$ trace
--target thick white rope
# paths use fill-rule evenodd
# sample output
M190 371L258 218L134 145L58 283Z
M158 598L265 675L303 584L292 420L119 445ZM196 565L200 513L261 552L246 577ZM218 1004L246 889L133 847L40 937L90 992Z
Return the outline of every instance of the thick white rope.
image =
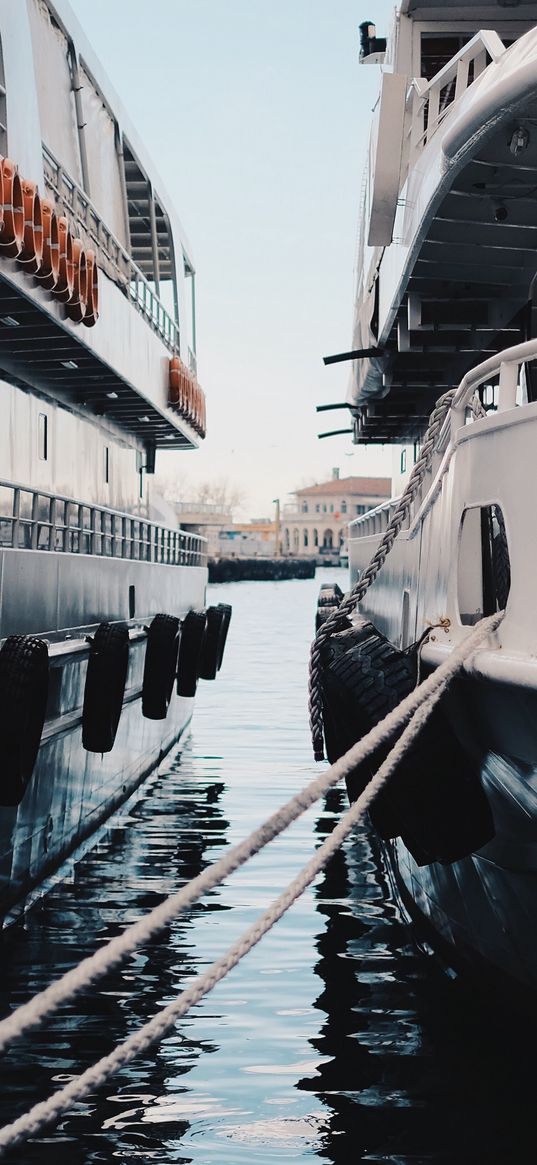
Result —
M411 717L401 736L376 774L330 836L286 889L225 954L176 999L116 1049L63 1088L0 1130L0 1157L12 1146L39 1132L43 1127L56 1120L89 1091L98 1087L113 1074L173 1028L175 1022L216 985L260 940L313 880L387 782L454 676L483 640L497 628L504 614L500 612L481 621L442 665L374 729L323 775L327 788L349 773L374 749L391 737L394 731ZM322 783L320 779L311 785Z

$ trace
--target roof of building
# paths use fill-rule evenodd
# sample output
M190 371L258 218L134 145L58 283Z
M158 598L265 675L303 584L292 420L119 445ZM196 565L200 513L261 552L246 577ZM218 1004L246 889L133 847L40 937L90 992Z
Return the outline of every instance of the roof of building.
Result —
M358 496L390 497L392 492L392 482L390 478L349 476L345 478L335 478L322 483L318 483L294 491L297 496L331 494Z

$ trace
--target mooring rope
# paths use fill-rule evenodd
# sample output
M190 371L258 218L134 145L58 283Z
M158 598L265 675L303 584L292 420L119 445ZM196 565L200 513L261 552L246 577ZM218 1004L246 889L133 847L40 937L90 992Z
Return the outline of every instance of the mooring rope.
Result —
M504 614L500 612L483 619L453 651L447 660L378 725L315 781L283 807L289 817L288 824L325 791L346 776L370 754L405 725L403 732L376 774L330 836L286 889L271 905L215 963L175 1000L113 1051L57 1092L0 1130L0 1157L11 1147L36 1134L67 1111L73 1103L106 1081L109 1077L173 1028L175 1022L216 985L259 941L308 886L387 782L453 678L485 638L497 629ZM118 963L117 943L126 940L123 955L162 927L184 904L177 906L178 900L191 887L185 887L149 915L65 976L55 985L39 995L0 1024L3 1047L10 1031L12 1038L49 1015L61 1001L70 998ZM227 855L229 870L219 873L218 882L238 866L235 854L261 832L257 829L243 844ZM54 989L62 986L55 1002L51 1002ZM225 860L221 859L213 869L225 867ZM173 902L172 913L161 912ZM193 882L200 884L208 870ZM161 922L154 924L159 909ZM295 808L294 816L289 816L291 805ZM277 813L268 820L274 824ZM260 849L251 848L251 856Z
M385 563L429 468L443 424L451 408L459 389L451 389L439 398L431 414L419 457L414 466L408 482L398 502L377 549L355 585L343 598L339 606L320 627L311 645L309 672L309 706L310 726L314 758L318 761L325 759L324 742L321 666L322 649L333 633L344 628L348 617L363 598ZM487 415L476 393L470 403L475 418Z

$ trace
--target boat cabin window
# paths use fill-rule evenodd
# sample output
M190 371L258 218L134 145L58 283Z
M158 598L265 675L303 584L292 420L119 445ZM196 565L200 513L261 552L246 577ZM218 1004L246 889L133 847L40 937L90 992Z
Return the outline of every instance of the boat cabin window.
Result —
M38 455L40 460L48 461L48 419L47 415L43 413L38 413Z
M474 34L463 34L455 35L447 33L443 35L436 32L422 32L421 37L421 77L430 80L467 44Z
M482 617L504 609L507 603L511 580L510 562L505 523L501 509L496 503L486 506L469 508L463 514L460 531L458 563L458 601L461 624L474 624Z
M148 178L125 138L123 144L123 157L125 192L127 204L130 251L133 260L143 273L170 316L178 323L178 302L176 280L176 269L172 235L168 217L157 197Z
M110 451L108 446L104 446L104 481L107 485L110 480Z

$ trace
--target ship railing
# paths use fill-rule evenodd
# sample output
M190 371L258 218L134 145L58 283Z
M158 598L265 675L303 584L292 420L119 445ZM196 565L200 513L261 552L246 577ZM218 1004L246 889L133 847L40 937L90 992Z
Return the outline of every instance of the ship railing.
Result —
M0 548L24 549L92 555L172 565L205 566L207 559L207 539L200 535L160 525L146 518L13 482L0 481Z
M134 261L126 249L106 225L88 196L65 170L46 145L42 142L45 181L61 211L84 237L84 242L96 251L100 266L122 289L136 308L171 351L179 351L179 327L164 307L154 287Z
M537 360L537 337L503 350L483 361L465 374L457 389L448 415L443 426L420 488L413 501L412 509L406 521L406 526L411 526L416 519L416 511L424 504L433 486L433 495L446 471L454 449L455 435L461 428L477 421L486 421L487 416L509 411L526 403L522 396L526 365ZM351 527L351 537L361 538L384 533L400 498L397 497L353 520ZM471 406L478 389L483 389L484 407L476 413Z
M406 135L407 169L411 169L421 151L434 134L453 105L486 68L489 62L496 62L505 51L505 47L497 32L489 30L481 30L429 81L419 78L413 78L407 94L407 128Z

